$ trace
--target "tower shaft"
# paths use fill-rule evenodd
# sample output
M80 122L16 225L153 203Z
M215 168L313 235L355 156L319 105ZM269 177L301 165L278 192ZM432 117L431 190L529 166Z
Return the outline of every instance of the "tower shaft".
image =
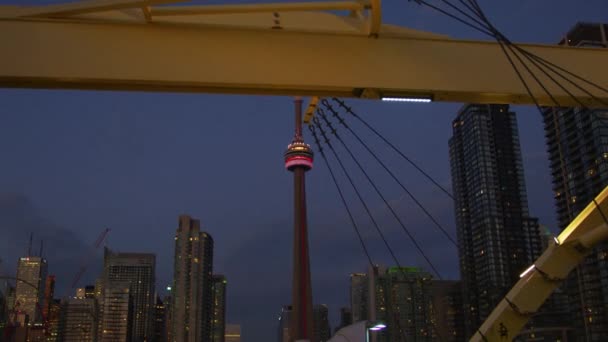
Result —
M313 311L309 256L307 222L305 184L305 174L312 166L312 153L309 147L303 143L302 134L302 101L299 97L295 99L295 134L294 141L286 153L286 167L294 173L294 227L293 250L293 268L292 301L293 310L290 325L290 341L305 340L313 341ZM305 148L306 152L300 152Z

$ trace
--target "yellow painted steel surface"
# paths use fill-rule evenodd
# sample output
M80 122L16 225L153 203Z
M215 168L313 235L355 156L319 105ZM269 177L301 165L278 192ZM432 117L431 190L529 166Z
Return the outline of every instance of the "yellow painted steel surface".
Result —
M531 268L522 274L521 278L498 305L471 339L472 342L512 340L524 326L528 320L540 307L549 296L595 245L608 238L608 226L603 215L608 214L608 186L595 199L597 203L591 202L557 238L557 242L549 247L535 262Z
M378 10L365 18L343 17L323 12L245 13L151 17L150 13L163 8L131 9L91 13L87 8L50 10L0 6L0 87L58 88L253 94L331 96L378 98L384 96L430 96L436 101L528 104L533 103L495 42L452 40L431 34L388 25L375 27L380 19ZM608 58L608 49L580 49L554 46L522 45L526 49L570 70L604 85L608 84L608 68L599 68ZM578 104L557 86L548 86L561 105L568 106ZM532 88L542 104L551 106L550 98L529 78ZM589 106L601 106L599 102L573 88L574 93ZM46 13L76 13L70 16L41 18ZM608 95L593 88L592 93L608 103ZM142 1L131 1L131 6L141 6Z

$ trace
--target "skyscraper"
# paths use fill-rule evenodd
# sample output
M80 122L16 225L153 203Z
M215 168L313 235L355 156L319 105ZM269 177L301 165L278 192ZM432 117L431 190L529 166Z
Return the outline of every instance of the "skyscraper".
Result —
M297 340L306 339L318 342L313 340L313 322L312 293L310 271L307 224L305 183L305 173L313 167L313 152L309 145L304 143L302 135L302 99L298 97L294 100L295 108L295 134L284 155L285 167L294 174L294 217L292 293L293 317L291 321L291 338Z
M41 322L42 318L42 313L40 308L44 300L44 292L47 273L47 262L44 258L32 256L22 257L18 260L17 272L17 277L15 297L15 305L19 311L24 312L29 318L29 323L37 322Z
M515 113L511 112L508 105L485 105L467 104L461 109L453 123L453 135L449 142L451 169L454 196L461 278L463 285L463 301L465 309L466 335L467 339L473 333L517 280L519 276L540 254L542 248L537 219L529 216Z
M132 313L130 325L132 330L129 340L135 342L139 342L151 339L153 331L153 310L155 302L155 255L146 253L114 253L105 247L104 260L104 285L108 287L114 283L127 284L131 301L131 307Z
M226 292L227 284L226 277L222 275L213 275L213 302L212 325L212 342L224 342L225 334L226 298Z
M172 328L171 334L174 342L190 342L209 341L211 337L211 319L213 307L213 292L212 275L213 253L213 239L208 233L200 231L200 221L183 214L179 219L177 231L175 237L174 278L174 283L172 287Z
M608 109L598 109L590 110L579 108L545 108L543 115L548 152L550 163L559 228L563 230L608 184L608 118ZM567 288L570 296L570 310L574 315L575 334L588 341L604 341L608 339L608 269L608 244L604 243L598 246L573 273L569 279ZM594 47L608 47L608 24L579 23L567 33L559 45ZM599 64L598 68L605 67Z

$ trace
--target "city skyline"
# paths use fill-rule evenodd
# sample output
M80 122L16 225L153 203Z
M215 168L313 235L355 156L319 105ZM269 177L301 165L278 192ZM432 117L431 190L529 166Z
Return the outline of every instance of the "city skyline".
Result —
M171 239L175 217L184 211L198 217L209 227L217 245L218 272L228 275L235 292L228 293L228 321L242 322L245 337L250 331L260 338L269 335L260 326L274 334L270 319L254 318L250 307L260 303L250 297L271 293L273 302L288 303L284 289L289 282L290 261L277 260L276 255L290 255L288 249L278 246L289 238L290 217L273 215L275 208L290 208L280 202L289 200L289 179L277 161L291 132L291 99L208 96L2 90L0 96L13 113L2 129L2 145L10 165L2 173L2 187L16 196L2 195L1 206L24 208L41 218L37 226L51 226L50 231L68 235L67 243L75 246L74 253L57 252L57 262L50 261L49 267L67 269L58 284L61 292L77 269L72 266L75 255L84 255L103 225L113 228L107 245L118 250L159 252L159 294L171 281L171 245L154 239ZM338 308L347 304L348 296L326 287L348 283L347 273L365 270L365 262L344 217L327 180L327 173L319 166L309 177L312 276L315 302L330 302L324 298L337 298L329 304L332 327L336 322ZM444 183L448 185L446 141L457 105L445 104L403 106L353 101L356 106ZM543 137L541 123L538 113L529 108L518 109L520 122L527 182L534 188L529 191L531 211L556 233L554 212ZM542 25L533 22L535 5L520 5L531 11L525 15L513 10L507 13L524 18L522 28L516 28L497 14L502 8L487 4L506 30L521 40L553 43L578 20L598 21L601 5L580 9L583 18L564 13ZM456 252L431 232L427 222L421 219L411 219L443 271L455 279L454 264L444 254L454 258ZM241 275L246 256L268 267L260 272L277 281L267 289L254 279L246 290L242 285L250 276ZM24 251L27 239L25 230L16 232L14 246L7 246L1 270L14 270L13 256L18 248ZM441 200L433 205L441 220L453 231L450 202ZM233 155L244 142L238 140L243 136L254 141L246 144L256 146L255 158ZM336 244L345 252L325 267L330 254L322 251ZM396 18L397 8L405 16L410 7L395 7L387 15L396 22L408 24ZM413 260L412 264L424 265L418 258L400 250L400 258ZM231 169L242 168L243 163L252 165L251 173L246 176ZM339 267L345 272L340 277L332 275L328 269ZM6 230L28 226L17 221L17 225L4 224ZM416 129L406 127L410 119L421 122ZM151 102L158 108L137 109L141 104ZM85 276L88 284L95 268L94 262ZM413 187L421 193L430 188L427 184ZM74 99L68 107L57 96ZM178 167L186 159L197 167ZM428 202L437 195L432 193L422 198ZM59 243L49 236L49 248ZM394 193L390 199L401 201L400 194ZM28 202L41 209L37 215ZM469 36L460 29L454 36ZM433 26L417 23L424 28L433 31ZM382 257L381 246L372 250ZM404 242L403 237L395 232L394 238ZM558 2L555 7L564 10L566 6ZM270 167L278 170L261 175ZM232 138L214 134L214 129ZM413 208L407 216L419 215ZM429 15L415 10L424 19ZM523 32L543 26L533 33ZM346 237L347 242L341 241L340 234ZM413 172L407 175L419 180ZM425 20L409 17L412 21Z

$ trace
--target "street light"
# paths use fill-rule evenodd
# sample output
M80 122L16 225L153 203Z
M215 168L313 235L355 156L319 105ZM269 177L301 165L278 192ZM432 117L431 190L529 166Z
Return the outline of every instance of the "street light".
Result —
M375 321L377 322L367 322L366 327L366 342L370 342L370 335L371 335L370 331L379 331L384 329L387 327L384 323L380 321Z

